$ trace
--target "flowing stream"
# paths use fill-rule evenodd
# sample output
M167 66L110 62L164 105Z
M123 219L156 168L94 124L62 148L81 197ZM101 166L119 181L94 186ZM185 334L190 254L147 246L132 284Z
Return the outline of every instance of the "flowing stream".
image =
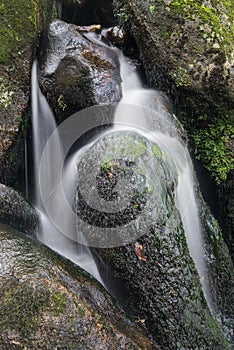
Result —
M32 115L33 137L34 163L34 205L38 211L40 216L40 226L38 234L38 239L52 249L75 263L95 277L98 281L102 283L102 281L95 262L88 247L84 245L80 245L63 234L49 218L44 207L41 197L41 191L45 191L51 187L50 181L54 181L51 178L52 169L54 160L57 159L62 162L63 155L59 136L56 132L56 123L53 114L50 109L46 99L41 92L38 85L37 70L37 62L35 61L32 68L31 84L32 88ZM70 205L72 206L75 198L76 170L75 164L70 159L64 167L64 185L67 190L67 194L70 200ZM56 213L57 217L63 216L63 208L59 207L60 201L60 197L63 195L60 190L53 193L49 196L49 203L50 209ZM44 154L46 158L43 168L40 168L42 154L48 140L52 133L55 137L56 141L53 148ZM64 227L69 236L73 235L70 233L76 231L76 226L73 219L64 215L63 219ZM41 173L39 177L39 168Z
M137 73L133 67L118 49L112 48L119 57L123 96L116 110L114 119L116 124L127 123L149 139L155 140L164 145L174 161L178 176L178 184L176 192L176 205L180 212L187 238L188 245L201 279L205 296L212 310L212 303L206 279L207 270L203 257L201 226L197 206L194 186L193 169L191 160L186 146L181 137L177 119L169 112L170 106L165 96L159 92L144 88ZM41 182L38 174L43 150L50 136L56 129L56 124L52 113L45 98L42 94L38 85L37 76L37 63L35 62L32 69L32 122L33 126L35 183L34 204L40 214L41 224L38 239L62 255L71 260L86 270L102 283L96 264L88 247L79 244L62 234L50 220L47 215L40 196L40 186L46 191L50 179L51 168L55 157L62 158L62 151L58 134L56 146L47 153L46 165L41 171L43 175ZM76 186L76 167L77 157L82 155L84 148L65 162L63 173L63 184L70 201L70 206L74 205ZM61 194L59 190L49 194L48 201L52 211L57 213L57 217L62 217L64 230L75 232L76 228L74 220L70 217L63 217L63 208L59 208ZM126 104L145 106L148 112L145 116L127 113ZM91 33L86 37L99 45L106 45L101 40L101 36ZM153 114L153 118L149 119L150 109Z
M215 305L211 299L211 294L209 288L209 282L207 278L208 270L204 259L202 230L199 216L194 184L193 165L186 145L183 141L179 131L183 132L181 126L175 116L169 112L171 108L168 100L166 96L157 90L147 89L143 87L140 77L132 65L127 60L119 49L113 48L119 58L122 82L121 86L123 95L114 117L115 125L115 129L134 129L151 141L156 141L167 150L174 162L177 170L178 178L178 184L176 192L176 205L180 212L190 252L198 271L208 305L213 309ZM90 33L86 36L98 45L105 45L101 40L103 34L105 37L105 30L102 34L98 35L94 33ZM142 113L142 109L139 110L128 108L128 105L141 106L146 107L146 114ZM153 110L152 115L150 113L149 108Z

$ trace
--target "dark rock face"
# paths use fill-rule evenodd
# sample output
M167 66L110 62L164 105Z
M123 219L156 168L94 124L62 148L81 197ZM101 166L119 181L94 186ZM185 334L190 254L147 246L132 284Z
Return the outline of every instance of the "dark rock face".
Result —
M41 53L40 85L59 121L84 108L94 105L119 101L121 94L119 85L121 81L117 57L113 56L108 48L92 43L78 32L76 26L57 20L51 23L43 40L44 46Z
M64 21L78 25L82 25L100 24L104 27L108 27L112 26L116 24L116 20L113 15L113 8L111 0L79 0L81 1L73 0L57 0L57 6L60 19L64 20Z
M38 225L38 216L36 212L30 205L23 197L23 196L14 190L0 183L0 222L1 222L10 226L17 229L22 230L28 233L33 233Z
M87 191L83 188L82 181L79 182L79 190L83 192L83 197L89 200L90 206L78 204L78 217L89 225L85 236L91 244L97 238L99 248L95 250L97 261L101 258L101 271L105 283L111 291L113 280L118 286L115 290L114 295L125 310L151 334L161 349L189 349L193 343L193 349L230 349L219 326L214 319L210 312L203 294L198 274L188 249L185 234L179 213L175 206L175 188L177 184L177 174L169 155L158 145L148 141L144 137L132 132L116 132L99 139L85 154L78 167L80 179L82 173L82 180L87 181ZM130 184L134 183L133 195L128 202L128 208L124 202L126 210L114 210L115 217L111 218L109 224L114 223L118 230L105 230L105 222L108 224L109 213L105 213L106 221L102 217L103 199L107 202L109 211L112 209L110 201L126 197L126 192L129 187L118 185L122 178ZM98 161L100 166L100 171L96 178L96 186L99 194L98 211L89 208L95 208L95 201L88 190L93 184L89 183L90 176ZM120 247L117 247L117 238L118 234L124 244ZM108 267L108 273L103 270L103 260ZM98 229L103 222L101 236ZM104 239L109 247L105 250ZM147 164L145 171L142 164ZM137 199L133 196L138 193ZM147 183L145 179L147 173Z
M30 90L30 72L32 61L38 42L38 36L42 30L43 25L53 16L53 1L28 1L22 0L18 1L12 0L8 1L4 0L1 3L1 12L0 35L1 46L0 53L0 73L1 77L0 86L0 182L10 185L15 185L17 181L18 172L23 162L23 140L27 127L29 118L28 111L28 105Z
M0 279L1 294L0 327L0 346L2 350L28 348L45 350L54 349L95 349L99 350L136 349L157 350L156 346L132 323L124 315L114 304L102 287L87 274L77 267L61 258L47 248L17 232L1 226L0 233L1 252L0 257L1 266Z

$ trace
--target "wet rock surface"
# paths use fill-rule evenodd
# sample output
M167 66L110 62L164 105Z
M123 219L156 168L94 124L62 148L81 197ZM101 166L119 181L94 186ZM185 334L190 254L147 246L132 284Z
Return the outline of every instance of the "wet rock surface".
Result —
M41 53L39 81L43 92L46 96L58 120L60 121L82 109L93 105L120 101L121 93L119 85L121 81L117 57L106 47L93 43L79 33L79 27L57 20L51 23L43 40L43 47Z
M0 280L1 293L0 328L0 346L2 350L14 349L15 350L28 348L42 350L58 348L67 349L98 349L102 350L131 349L157 349L155 345L140 332L136 325L130 322L120 310L115 306L110 298L100 285L78 267L61 258L46 247L20 233L1 225L0 232L1 251L0 256L1 265Z
M202 279L208 284L212 302L210 306L214 314L219 321L232 349L234 348L234 334L233 330L234 316L234 267L231 254L230 253L227 244L225 243L222 231L217 221L213 216L209 208L200 195L198 195L199 199L199 210L203 234L203 246L204 258L206 262L207 270Z
M98 212L94 210L95 206L95 199L82 188L82 182L79 182L79 191L83 191L83 196L86 200L86 205L78 205L78 216L89 226L85 232L87 240L92 243L97 238L99 244L95 250L96 259L100 267L100 272L107 286L125 310L145 329L152 335L161 349L189 349L192 343L194 349L217 349L221 350L229 348L221 329L211 314L204 297L200 280L192 258L189 252L184 231L179 213L175 206L175 189L177 182L176 170L170 162L170 158L159 145L150 142L136 133L126 132L117 132L103 137L99 140L86 152L84 157L79 164L78 169L84 170L83 179L86 171L87 191L91 186L89 165L95 173L96 163L101 169L96 178L97 195L96 205ZM140 203L133 196L128 198L128 203L120 202L126 211L111 207L110 199L115 200L127 197L126 186L117 185L121 180L122 176L130 185L133 181L135 188L140 194ZM101 235L98 229L103 222L101 210L106 213L105 217L108 223L108 215L102 202L103 197L107 203L109 209L115 215L117 230L106 230L103 223ZM124 242L125 246L117 247L117 242ZM101 243L106 240L108 249ZM155 187L151 187L151 176ZM145 171L141 164L147 164ZM109 224L115 222L112 216ZM113 282L115 286L113 291Z
M25 200L21 194L11 188L4 185L0 183L0 222L1 222L10 226L17 229L22 230L28 233L33 233L38 225L38 217L37 213L33 207Z

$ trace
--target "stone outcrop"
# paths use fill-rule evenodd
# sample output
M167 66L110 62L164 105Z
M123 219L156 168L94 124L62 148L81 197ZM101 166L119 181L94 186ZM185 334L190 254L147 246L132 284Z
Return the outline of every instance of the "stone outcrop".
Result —
M210 0L205 3L201 1L197 2L156 0L151 6L139 0L127 1L115 1L116 11L122 19L122 21L136 41L149 83L153 86L167 90L181 109L187 108L189 115L204 115L216 110L229 110L234 108L234 76L233 71L234 67L233 46L233 6L230 1L226 2L219 1L213 6Z

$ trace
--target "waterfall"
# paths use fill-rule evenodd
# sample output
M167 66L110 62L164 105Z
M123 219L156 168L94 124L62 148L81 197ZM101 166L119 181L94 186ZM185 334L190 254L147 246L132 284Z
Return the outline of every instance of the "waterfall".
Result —
M113 129L126 128L124 124L136 130L151 141L156 141L167 150L173 160L177 170L178 184L176 192L176 205L180 213L187 239L190 252L199 273L205 296L212 310L212 302L206 277L207 271L203 256L203 242L194 186L193 169L188 150L181 137L177 121L174 115L170 113L170 105L165 95L158 91L144 88L136 71L119 50L108 46L119 57L123 96L116 110L114 118L115 124ZM101 282L101 279L89 248L75 242L76 232L75 218L64 208L59 206L60 200L64 194L63 187L72 207L74 204L74 197L76 182L77 160L85 150L80 151L65 162L63 169L63 185L54 183L53 170L54 161L60 162L63 167L62 147L59 137L56 133L56 124L52 113L45 98L40 91L37 80L37 64L34 63L32 71L32 108L34 151L35 189L34 202L40 214L41 222L41 227L38 237L42 242L79 265L89 272ZM48 193L46 206L50 207L50 211L59 223L51 222L43 206L39 190L40 185L43 193ZM127 105L143 106L148 111L145 115L141 113L128 113ZM99 45L107 45L101 41L101 37L93 33L87 33L87 38ZM55 139L52 149L43 154L46 143L52 133ZM39 179L39 168L42 157L44 157L43 167L40 171L41 175ZM62 227L65 235L58 230L57 226ZM148 117L152 111L152 118ZM67 237L75 237L73 240Z
M76 226L73 217L68 217L60 205L60 198L64 195L63 191L63 187L72 206L75 199L76 169L76 157L74 156L65 163L63 169L63 186L58 183L54 183L53 168L55 162L59 162L63 166L63 153L62 146L59 135L57 132L57 126L52 112L45 97L41 92L38 84L37 71L37 62L35 61L32 68L31 82L32 90L32 119L33 141L34 177L34 190L33 199L34 205L39 214L40 220L40 226L38 234L38 239L52 249L75 263L91 274L102 283L96 264L88 247L68 238L76 235ZM56 222L52 222L48 216L42 200L41 193L46 193L50 188L54 188L53 192L49 193L46 205L53 212L57 219L63 221L63 229L67 232L67 236L62 233L57 227ZM47 152L43 152L48 140L52 134L55 141ZM42 157L44 161L41 163Z
M122 81L122 98L117 107L114 118L115 125L113 130L126 130L131 129L136 131L155 143L157 139L157 143L166 149L172 159L177 170L178 185L176 191L176 206L179 210L186 236L189 249L200 277L200 279L207 302L211 310L215 307L211 297L209 282L207 277L208 271L204 257L202 230L195 191L194 176L193 165L186 145L182 139L181 134L183 131L181 125L174 115L170 112L171 108L167 97L163 93L156 90L144 88L139 76L133 66L118 48L112 46L112 49L119 58L120 70ZM101 39L106 36L106 29L101 34L89 33L85 36L90 40L99 45L108 46ZM132 108L130 106L141 106L146 108L145 113L142 108Z

